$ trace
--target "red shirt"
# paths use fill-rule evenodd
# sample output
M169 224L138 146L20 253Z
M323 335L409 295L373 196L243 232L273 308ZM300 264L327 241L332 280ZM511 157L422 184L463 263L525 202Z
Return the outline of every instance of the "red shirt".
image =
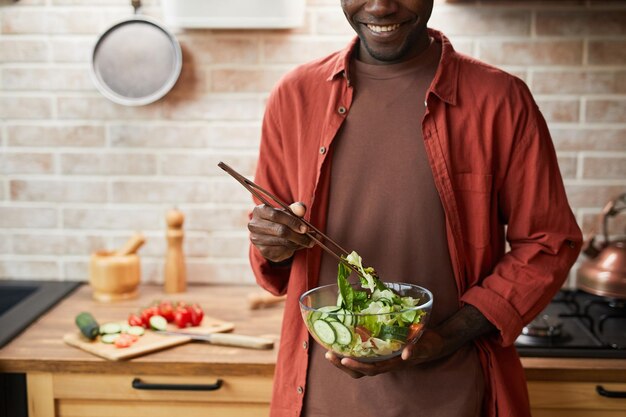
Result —
M422 132L436 187L445 212L448 244L459 295L459 306L468 303L478 308L499 331L496 335L475 339L485 376L486 388L484 409L487 416L530 416L524 373L513 343L524 325L532 320L549 302L562 285L580 250L582 237L567 200L548 128L526 85L516 77L456 52L446 37L431 29L429 34L442 45L442 54L435 77L425 97L426 112L422 124ZM331 158L328 151L350 109L353 93L349 75L350 57L359 43L356 37L346 49L297 68L283 77L268 99L263 125L261 146L255 181L287 202L301 201L308 207L306 218L323 231L326 223ZM321 256L320 247L297 251L290 267L272 266L251 244L250 259L258 284L274 294L287 294L270 416L299 416L306 383L309 336L300 314L298 298L306 290L316 286ZM509 242L511 250L505 253L505 239Z

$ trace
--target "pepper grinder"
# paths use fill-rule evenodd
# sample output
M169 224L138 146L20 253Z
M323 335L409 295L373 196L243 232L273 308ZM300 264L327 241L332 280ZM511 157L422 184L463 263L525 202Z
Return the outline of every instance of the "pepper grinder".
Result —
M173 209L168 212L166 217L167 227L167 251L165 265L165 293L178 293L186 291L186 270L184 256L182 247L184 234L182 228L184 221L184 216L178 209Z

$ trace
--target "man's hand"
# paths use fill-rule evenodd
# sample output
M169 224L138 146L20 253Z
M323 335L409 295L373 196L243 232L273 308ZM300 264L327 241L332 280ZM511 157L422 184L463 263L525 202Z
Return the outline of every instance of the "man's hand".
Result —
M270 261L277 263L290 259L297 250L314 246L313 242L306 234L308 228L299 221L283 210L276 209L265 205L260 205L255 207L252 213L252 218L248 224L248 228L250 232L250 240L259 250L263 256ZM297 202L290 205L292 212L301 218L305 214L306 210L305 206L301 203Z
M482 335L495 332L495 327L476 308L470 305L465 305L452 316L435 329L426 329L420 338L416 343L407 345L403 350L401 355L389 360L371 363L366 363L347 358L341 359L330 351L324 356L334 365L354 378L360 378L364 376L371 376L426 363L451 355L465 344Z
M384 361L369 363L362 362L348 358L340 358L330 351L325 354L326 359L334 365L354 378L360 378L364 376L371 376L425 363L448 355L454 352L457 347L447 346L442 337L435 331L426 329L416 344L409 344L405 347L400 356Z

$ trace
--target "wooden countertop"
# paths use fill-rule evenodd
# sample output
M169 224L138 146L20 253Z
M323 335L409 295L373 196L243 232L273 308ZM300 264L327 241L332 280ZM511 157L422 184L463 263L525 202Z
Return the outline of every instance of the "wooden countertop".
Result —
M247 295L258 290L256 286L191 286L185 294L163 294L161 286L145 285L140 288L140 295L138 299L106 304L92 300L90 286L84 285L41 318L0 351L0 372L69 372L150 374L155 373L171 375L205 375L209 373L220 373L226 375L273 375L277 352L283 308L278 306L257 310L248 310ZM235 323L235 333L274 338L276 342L273 350L257 350L215 346L204 343L190 343L122 362L107 361L67 345L62 341L63 334L77 330L73 319L80 311L91 311L97 319L125 320L129 314L157 299L162 298L198 302L203 306L206 315ZM528 380L554 380L626 382L626 359L533 358L521 358Z
M283 310L280 306L256 310L248 310L247 294L260 290L255 286L190 286L185 294L164 294L161 286L147 285L140 287L140 298L105 304L92 300L90 287L85 284L43 316L20 335L0 350L0 372L79 372L102 373L153 373L177 375L202 375L211 372L233 375L273 375ZM165 299L199 302L206 315L235 324L234 333L268 337L276 341L274 350L260 350L215 346L200 342L189 343L122 362L108 361L67 345L62 340L63 335L77 330L73 320L80 311L89 311L101 322L127 319L128 315L155 300Z

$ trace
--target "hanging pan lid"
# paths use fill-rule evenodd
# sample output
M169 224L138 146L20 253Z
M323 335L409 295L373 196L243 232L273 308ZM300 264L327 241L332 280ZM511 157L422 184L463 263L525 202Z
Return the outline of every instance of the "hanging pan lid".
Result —
M182 67L182 55L180 45L174 36L162 25L150 18L135 15L134 17L120 22L107 29L99 38L93 50L91 67L93 79L99 91L106 97L116 103L129 106L138 106L152 103L167 94L177 81ZM132 2L136 14L141 2L134 0Z

